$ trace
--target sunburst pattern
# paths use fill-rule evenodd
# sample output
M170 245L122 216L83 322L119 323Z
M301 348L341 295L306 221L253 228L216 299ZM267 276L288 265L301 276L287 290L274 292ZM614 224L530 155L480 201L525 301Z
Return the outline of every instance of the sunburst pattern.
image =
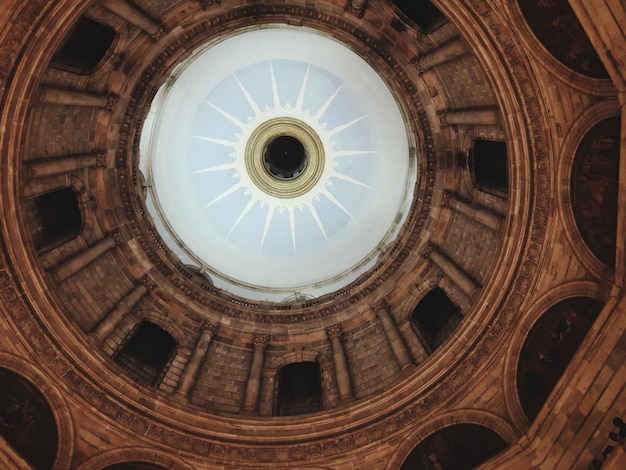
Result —
M158 93L142 132L140 168L146 172L149 188L147 205L164 240L187 263L198 265L209 272L217 285L247 297L280 300L295 291L314 296L337 288L359 275L372 264L380 251L395 236L411 198L413 165L410 159L404 123L394 99L383 81L365 62L344 46L314 33L292 29L269 29L237 35L198 53L177 70ZM322 143L324 158L318 180L294 197L277 196L257 185L246 168L246 146L262 124L283 119L301 122Z
M355 218L332 192L333 178L362 188L373 189L365 181L352 177L338 169L339 161L342 157L378 154L376 150L366 149L336 150L336 136L366 119L366 114L328 129L324 117L344 86L340 85L321 103L316 103L319 107L314 113L303 105L312 68L307 64L295 105L281 99L275 71L270 60L267 67L269 72L268 83L271 87L271 105L267 105L262 109L235 74L230 79L235 81L250 108L252 115L246 115L243 119L234 115L209 101L204 102L235 127L231 140L208 136L192 136L200 140L227 147L231 150L229 155L232 161L228 163L211 164L211 154L206 155L209 166L193 171L194 175L232 170L232 185L202 206L206 209L225 198L235 195L239 190L243 190L246 202L225 237L229 237L247 215L255 209L265 211L265 219L257 250L262 251L274 216L283 210L287 212L289 223L288 227L292 251L295 256L298 251L297 232L298 218L304 217L304 211L308 211L315 223L321 237L328 241L328 236L322 219L314 203L324 197L351 219ZM309 125L318 135L324 145L325 163L321 178L315 186L305 194L294 198L276 198L257 187L246 172L242 170L246 145L252 133L261 123L274 119L284 117L295 118ZM290 62L291 66L301 65Z

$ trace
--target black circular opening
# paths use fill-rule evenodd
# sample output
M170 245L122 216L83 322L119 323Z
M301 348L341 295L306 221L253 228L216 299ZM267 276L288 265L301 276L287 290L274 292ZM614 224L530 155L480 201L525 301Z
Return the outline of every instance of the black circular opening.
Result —
M307 157L304 147L300 141L293 137L289 136L280 136L273 139L267 144L264 155L264 160L265 166L269 172L278 177L283 179L296 177L300 174L306 165Z

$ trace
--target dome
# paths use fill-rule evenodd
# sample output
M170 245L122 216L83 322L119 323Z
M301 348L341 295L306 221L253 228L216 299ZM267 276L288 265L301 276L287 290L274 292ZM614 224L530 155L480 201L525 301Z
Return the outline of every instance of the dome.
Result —
M0 465L4 468L67 469L195 469L622 468L626 413L624 382L624 196L623 171L624 7L601 0L592 14L583 0L518 1L454 0L375 1L95 0L87 2L9 0L0 12L0 332Z

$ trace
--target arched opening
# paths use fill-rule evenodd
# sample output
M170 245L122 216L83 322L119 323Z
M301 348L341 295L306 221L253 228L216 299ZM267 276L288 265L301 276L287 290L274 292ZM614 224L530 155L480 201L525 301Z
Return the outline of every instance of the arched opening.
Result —
M300 362L286 365L280 368L277 375L277 394L275 410L275 415L280 416L284 416L304 414L321 411L323 406L322 395L321 372L318 362Z
M42 395L30 382L11 371L0 368L0 433L13 448L18 453L35 469L49 469L53 467L57 455L58 437L55 419L49 406Z
M411 315L411 323L418 337L427 351L432 352L444 343L447 338L451 335L461 321L463 316L458 307L452 302L441 288L436 287L424 296L424 297L418 304Z
M536 1L518 0L519 6L529 26L537 38L550 53L559 61L569 68L579 73L596 78L609 78L608 74L576 15L567 0Z
M177 344L174 338L167 332L154 323L143 321L130 333L129 338L115 357L115 361L124 367L130 376L152 386L158 386L169 364L173 358Z
M602 307L602 303L594 299L579 297L575 297L558 303L550 308L539 318L530 331L523 345L519 360L517 371L517 386L520 403L527 417L532 421L536 417L544 403L568 365Z
M592 127L585 135L576 151L571 177L571 194L572 208L578 229L587 246L596 257L610 268L614 268L615 260L617 229L617 210L621 128L621 121L619 115L602 120Z
M401 12L405 14L409 19L419 26L421 32L425 34L429 32L434 26L445 18L441 12L428 0L394 0L395 4Z
M77 73L88 74L95 68L104 57L111 46L115 37L115 31L109 27L83 15L77 22L70 33L54 55L51 62L51 66L57 68Z
M472 175L476 187L484 191L497 193L501 195L508 195L508 163L506 143L501 141L494 141L482 139L477 139L470 151L469 162Z
M401 470L431 470L435 469L442 470L468 470L474 468L507 448L507 444L502 437L492 430L483 426L474 424L457 424L437 431L429 436L417 445L402 464Z
M72 188L66 187L45 193L29 200L27 204L32 209L28 211L31 217L30 226L34 228L34 240L35 248L39 251L49 250L74 238L82 232L82 217L76 192Z

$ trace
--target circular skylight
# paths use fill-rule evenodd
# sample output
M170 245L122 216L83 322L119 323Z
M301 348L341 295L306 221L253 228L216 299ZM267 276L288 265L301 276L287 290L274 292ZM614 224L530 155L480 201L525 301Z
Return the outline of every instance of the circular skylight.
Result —
M325 36L303 29L270 27L238 34L200 49L178 66L158 92L144 124L140 148L140 168L146 177L147 207L162 238L184 263L194 265L210 276L216 286L251 299L276 301L313 297L342 288L372 267L386 246L395 238L411 203L416 164L410 156L407 132L400 110L384 81L362 58L343 45Z

